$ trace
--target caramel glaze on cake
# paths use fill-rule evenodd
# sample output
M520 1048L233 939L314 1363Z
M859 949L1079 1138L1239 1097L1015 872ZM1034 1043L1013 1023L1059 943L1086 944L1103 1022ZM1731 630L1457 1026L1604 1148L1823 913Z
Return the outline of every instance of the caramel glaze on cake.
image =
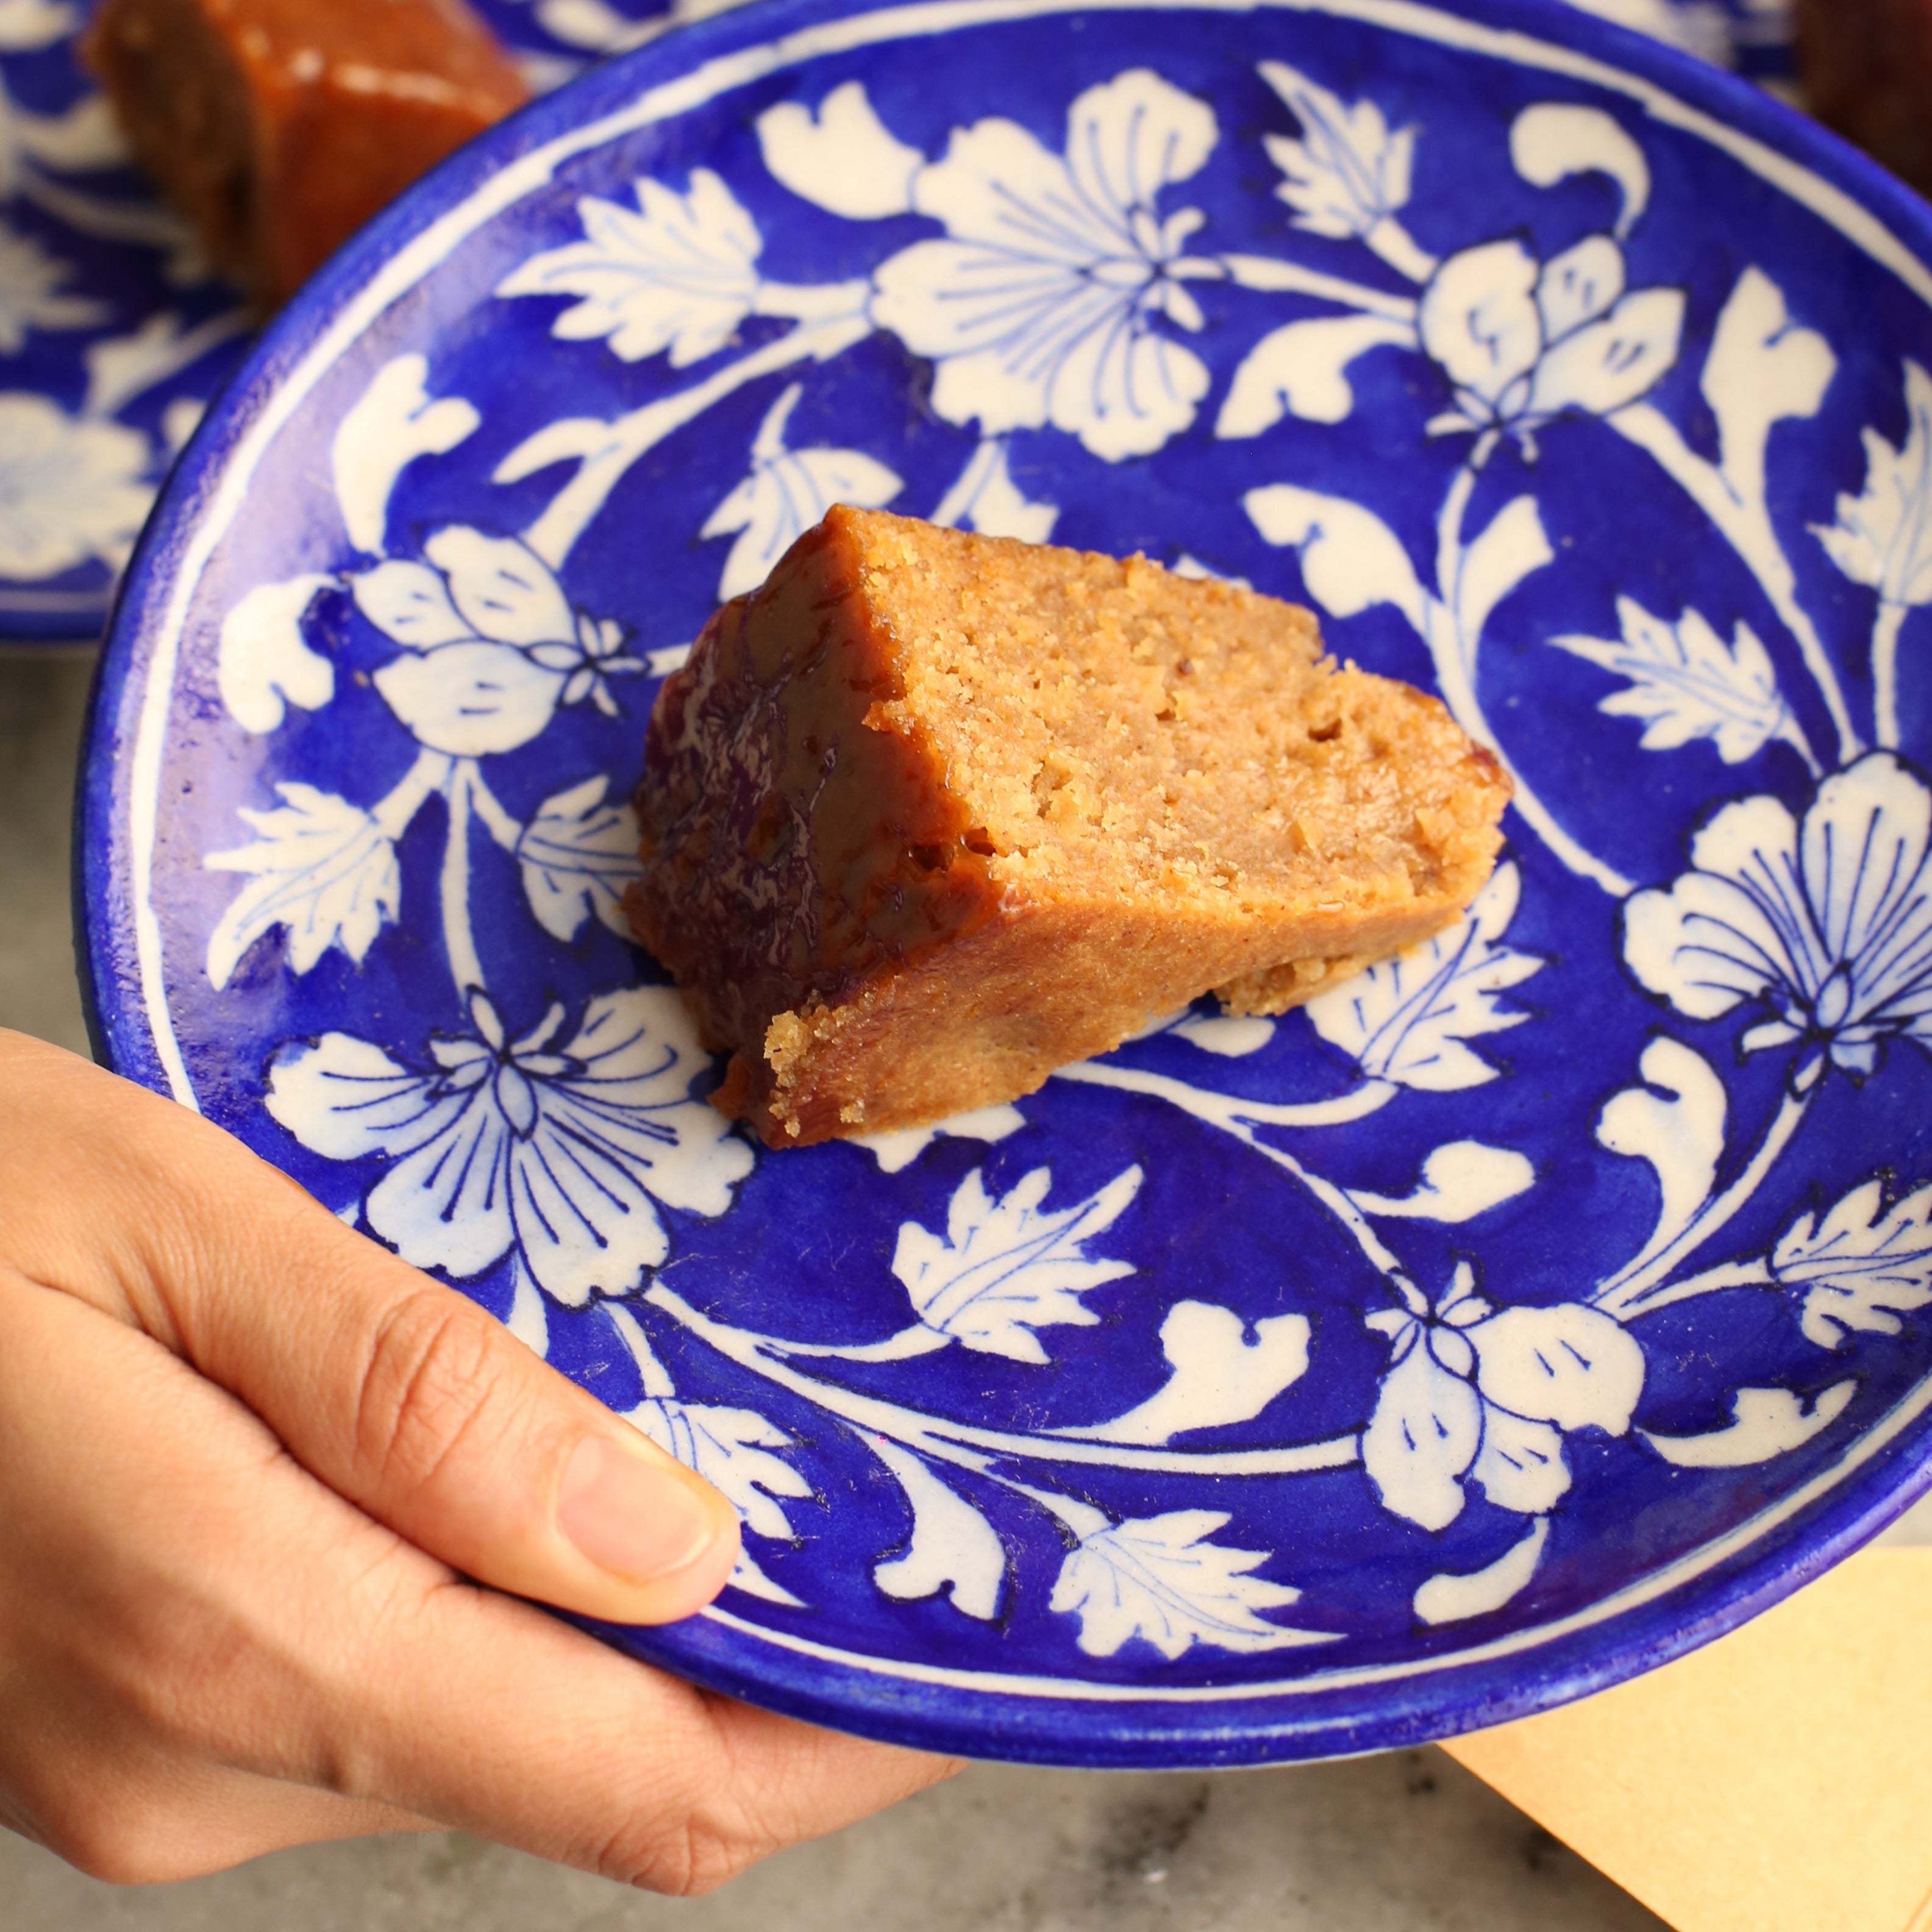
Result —
M83 45L84 59L101 83L136 159L191 224L210 260L242 284L265 309L282 302L353 232L430 167L528 98L518 70L464 0L100 0Z
M1276 1012L1451 922L1490 873L1510 784L1497 764L1428 695L1327 660L1310 613L1227 584L1180 578L1151 563L979 536L841 506L796 542L761 590L720 610L656 700L638 800L644 870L628 903L638 937L676 976L710 1048L734 1054L717 1102L778 1147L919 1124L1034 1091L1057 1066L1100 1052L1211 988L1235 1012Z

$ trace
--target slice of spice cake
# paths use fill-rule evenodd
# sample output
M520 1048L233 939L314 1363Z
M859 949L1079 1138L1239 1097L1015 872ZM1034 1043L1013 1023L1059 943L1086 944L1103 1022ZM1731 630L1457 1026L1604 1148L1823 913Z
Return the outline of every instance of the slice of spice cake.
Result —
M1328 660L1309 612L1224 584L1180 578L1153 564L964 533L840 506L794 544L762 589L719 610L656 702L638 800L644 872L628 905L639 940L675 974L710 1047L734 1055L716 1100L777 1147L919 1124L1034 1091L1057 1066L1100 1052L1211 988L1235 1012L1276 1012L1453 921L1492 871L1509 781L1432 697Z

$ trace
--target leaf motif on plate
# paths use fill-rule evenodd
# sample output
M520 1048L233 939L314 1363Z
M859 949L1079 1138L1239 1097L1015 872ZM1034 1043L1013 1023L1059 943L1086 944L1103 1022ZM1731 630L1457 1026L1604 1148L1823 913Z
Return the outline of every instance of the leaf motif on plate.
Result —
M1502 1608L1525 1588L1533 1576L1549 1533L1547 1520L1539 1514L1527 1531L1500 1558L1473 1573L1442 1572L1432 1575L1418 1588L1412 1601L1414 1614L1423 1624L1434 1625L1468 1619Z
M649 1398L628 1413L627 1419L680 1462L696 1472L732 1502L748 1529L768 1539L790 1540L795 1534L780 1499L801 1500L813 1496L812 1486L800 1471L773 1451L795 1447L794 1438L758 1412L746 1408L686 1402L673 1396Z
M422 354L409 354L392 359L378 370L361 397L344 416L331 446L332 470L338 505L350 539L360 551L379 555L384 548L389 499L400 473L420 455L448 454L474 431L482 418L473 404L459 397L431 400L426 388L428 363Z
M941 1480L925 1461L883 1437L869 1439L867 1445L897 1480L914 1514L911 1536L902 1554L875 1565L873 1580L886 1594L898 1600L914 1600L943 1594L961 1613L983 1622L998 1614L1006 1571L1006 1553L998 1535L982 1514Z
M879 460L856 449L815 447L794 451L787 448L784 430L802 392L801 384L788 385L766 413L752 446L751 472L716 506L698 533L702 539L739 532L726 560L717 594L724 602L758 588L796 537L818 522L834 502L877 508L893 500L903 487L898 475Z
M1605 1102L1595 1129L1598 1142L1613 1154L1644 1161L1653 1168L1660 1190L1658 1220L1645 1252L1660 1250L1687 1226L1710 1194L1724 1145L1727 1100L1723 1082L1702 1056L1679 1041L1660 1036L1646 1045L1638 1064L1643 1084L1621 1090Z
M1474 647L1496 608L1528 577L1552 562L1554 556L1534 499L1525 494L1511 500L1490 521L1468 548L1456 585L1455 619L1466 646Z
M1093 1196L1067 1208L1048 1211L1042 1207L1052 1183L1050 1168L1035 1168L997 1202L987 1194L977 1168L962 1183L951 1198L946 1234L940 1236L910 1221L900 1227L892 1267L922 1324L972 1349L1036 1365L1049 1359L1034 1330L1053 1324L1091 1326L1099 1318L1079 1300L1083 1293L1135 1272L1127 1262L1089 1258L1083 1244L1112 1226L1139 1190L1143 1172L1137 1165L1124 1171Z
M576 204L584 238L532 255L496 286L498 296L574 296L551 324L552 336L563 340L604 339L612 352L626 362L640 361L668 350L671 367L683 368L723 349L752 308L761 282L757 264L763 244L757 225L718 174L703 166L692 170L683 194L649 178L634 182L635 208L597 196L585 195Z
M1028 497L1012 474L1008 440L1000 436L983 436L960 474L932 512L932 520L940 526L964 528L986 536L1011 537L1034 544L1048 542L1060 512L1058 505Z
M396 918L400 903L400 869L394 843L371 813L344 799L304 784L280 782L275 788L282 805L269 811L242 810L239 814L258 835L254 842L239 849L208 854L204 862L209 869L252 874L254 880L232 902L209 936L206 958L209 979L218 989L225 987L238 962L259 938L278 928L286 929L289 965L297 975L308 973L332 946L359 965L384 924Z
M1257 71L1300 123L1300 137L1266 135L1263 146L1283 177L1274 192L1294 212L1294 225L1307 232L1335 239L1366 238L1408 202L1417 130L1413 125L1393 130L1376 102L1365 97L1351 104L1284 62L1260 62Z
M1257 531L1272 545L1296 550L1306 593L1336 618L1350 617L1384 602L1396 606L1419 633L1426 625L1427 602L1407 553L1383 520L1360 503L1291 484L1280 484L1252 489L1241 500Z
M608 777L600 774L544 800L518 839L517 850L524 889L532 911L547 931L561 940L572 940L591 914L622 938L631 937L621 903L625 889L638 873L639 834L634 812L628 802L608 799Z
M1209 1539L1230 1520L1225 1511L1185 1510L1108 1525L1087 1533L1063 1564L1050 1600L1052 1610L1080 1618L1079 1648L1090 1656L1111 1657L1138 1637L1172 1663L1197 1643L1247 1654L1332 1640L1330 1634L1274 1624L1260 1613L1298 1602L1300 1591L1252 1574L1272 1553L1216 1544Z
M87 172L125 165L132 159L125 139L104 94L89 91L55 112L39 114L9 101L4 128L9 152L0 151L0 187L10 196L17 192L24 159L57 173ZM187 223L172 212L118 200L65 187L48 196L42 187L42 205L83 234L98 231L97 224L112 223L119 238L171 248L166 279L175 284L209 278L206 262L184 260Z
M1675 624L1648 614L1630 597L1616 602L1622 637L1612 640L1573 634L1552 638L1551 644L1626 680L1625 687L1602 698L1598 708L1606 715L1642 720L1641 746L1648 750L1672 750L1698 740L1709 740L1725 764L1737 764L1752 758L1774 739L1792 736L1795 728L1766 648L1748 623L1739 622L1730 645L1694 610L1686 610Z
M1525 109L1512 122L1510 140L1510 160L1518 174L1535 186L1546 189L1580 175L1600 174L1616 184L1622 206L1613 232L1624 238L1649 203L1652 184L1648 164L1641 146L1615 117L1598 108L1564 104L1540 103Z
M1702 393L1718 420L1723 476L1741 502L1762 503L1766 489L1765 459L1771 430L1779 422L1815 416L1837 369L1837 357L1822 334L1793 323L1783 290L1756 266L1745 268L1719 315L1701 382Z
M261 736L280 727L290 704L314 711L332 701L335 689L334 668L329 659L310 649L302 634L302 620L317 593L337 580L329 575L310 573L284 581L257 585L242 598L222 621L217 658L218 686L225 710L247 733Z
M1846 1194L1825 1215L1804 1214L1785 1232L1772 1252L1771 1270L1779 1283L1802 1294L1802 1332L1820 1347L1841 1347L1855 1332L1890 1335L1901 1332L1901 1316L1932 1304L1932 1184L1886 1205L1882 1183L1874 1178Z
M1308 1366L1312 1325L1307 1316L1296 1312L1262 1318L1250 1325L1236 1310L1214 1304L1184 1299L1171 1307L1159 1334L1169 1375L1163 1385L1147 1400L1110 1422L1064 1432L1088 1439L1132 1444L1163 1444L1179 1433L1250 1420L1304 1375Z
M1464 1042L1520 1024L1528 1016L1499 1007L1496 996L1540 971L1544 962L1536 956L1512 950L1500 944L1516 910L1520 887L1516 867L1501 866L1460 923L1421 945L1372 968L1307 1004L1309 1019L1320 1036L1355 1058L1364 1077L1438 1093L1482 1085L1498 1076L1496 1069Z
M1521 1195L1536 1183L1534 1165L1520 1152L1474 1141L1457 1141L1436 1147L1424 1158L1414 1190L1406 1196L1390 1197L1352 1187L1349 1194L1359 1206L1379 1216L1464 1223Z
M914 178L927 158L890 134L872 105L863 82L854 80L836 87L824 97L815 111L796 101L783 101L760 115L755 124L764 164L776 178L796 194L849 220L879 219L910 211Z
M1412 1194L1370 1194L1359 1187L1348 1191L1358 1207L1397 1221L1471 1221L1536 1186L1536 1165L1514 1148L1492 1148L1480 1140L1452 1140L1427 1152Z
M560 704L566 680L527 653L509 645L478 640L442 646L430 652L402 654L376 669L371 682L396 717L424 747L454 757L473 759L520 748L547 730Z
M728 1581L729 1587L766 1601L793 1608L806 1608L802 1599L769 1576L748 1552L741 1549L736 1563Z
M1808 1400L1789 1388L1740 1388L1732 1397L1732 1422L1724 1428L1696 1435L1671 1436L1640 1431L1646 1445L1669 1462L1681 1468L1731 1468L1757 1466L1801 1447L1828 1429L1850 1406L1859 1386L1856 1378L1830 1384Z
M1883 602L1911 607L1932 601L1932 377L1918 362L1908 360L1904 367L1907 432L1898 447L1870 427L1863 432L1868 470L1862 492L1838 495L1834 524L1812 529L1840 571L1851 580L1875 588Z
M1368 314L1303 320L1282 326L1259 340L1237 368L1215 423L1217 439L1234 440L1258 436L1289 415L1305 421L1334 424L1346 420L1354 410L1355 397L1347 373L1355 360L1378 346L1416 346L1414 324L1397 318Z

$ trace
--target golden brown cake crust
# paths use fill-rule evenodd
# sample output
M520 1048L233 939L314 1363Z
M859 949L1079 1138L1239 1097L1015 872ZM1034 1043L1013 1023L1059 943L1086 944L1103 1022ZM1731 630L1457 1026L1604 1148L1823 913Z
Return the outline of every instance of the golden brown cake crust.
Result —
M1493 866L1508 781L1432 698L1326 659L1309 613L1228 585L1180 578L1149 563L984 538L842 506L787 554L764 589L717 613L653 710L638 800L644 868L629 904L636 932L684 988L709 1046L734 1054L721 1101L776 1146L912 1125L1034 1090L1056 1066L1100 1052L1210 988L1234 1010L1276 1012L1441 928L1468 904Z
M138 161L192 224L209 258L268 306L282 302L354 231L430 166L528 98L519 74L466 0L103 0L87 32L83 56L106 92Z

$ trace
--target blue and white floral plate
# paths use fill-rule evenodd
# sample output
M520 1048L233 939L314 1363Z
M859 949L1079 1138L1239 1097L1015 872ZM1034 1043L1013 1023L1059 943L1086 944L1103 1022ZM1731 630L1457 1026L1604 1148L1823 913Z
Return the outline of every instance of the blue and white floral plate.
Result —
M83 907L101 1050L111 1064L224 1123L354 1225L461 1287L737 1503L746 1556L719 1604L680 1628L610 1638L704 1682L838 1726L970 1754L1087 1764L1232 1764L1387 1746L1522 1714L1640 1670L1762 1608L1875 1532L1924 1482L1932 1416L1932 213L1846 150L1742 84L1575 14L1496 0L1450 11L1381 0L1162 1L1077 10L1052 0L790 1L707 21L590 75L458 158L352 246L276 326L192 443L136 554L110 638L84 791ZM924 1132L770 1155L725 1126L679 998L622 935L640 747L652 692L718 600L749 585L838 498L1238 577L1317 607L1336 652L1434 687L1517 775L1507 859L1458 928L1277 1022L1186 1012L1022 1100Z
M186 230L131 167L106 105L82 68L76 50L92 0L0 0L0 644L93 638L107 614L115 580L167 468L212 397L242 361L252 321L226 283L213 275ZM666 0L474 0L540 89L662 23Z

